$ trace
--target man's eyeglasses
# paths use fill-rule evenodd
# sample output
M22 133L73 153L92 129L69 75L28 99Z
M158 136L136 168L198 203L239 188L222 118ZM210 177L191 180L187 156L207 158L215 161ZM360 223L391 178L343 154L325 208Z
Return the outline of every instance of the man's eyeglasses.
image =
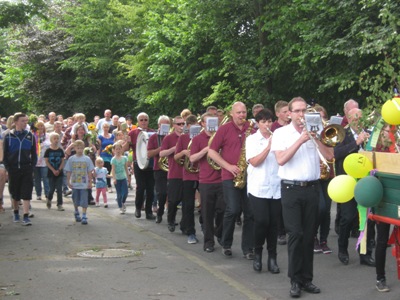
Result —
M298 114L301 113L305 114L307 111L307 109L301 109L303 110L300 109L296 109L298 110L294 110L290 112Z
M141 122L148 121L148 119L140 119L139 121Z
M179 126L184 126L186 124L183 122L181 123L173 123Z

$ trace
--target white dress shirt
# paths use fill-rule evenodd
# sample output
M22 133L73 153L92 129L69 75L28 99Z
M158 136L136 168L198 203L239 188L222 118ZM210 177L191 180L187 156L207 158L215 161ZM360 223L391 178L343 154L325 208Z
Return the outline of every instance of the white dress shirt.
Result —
M278 175L282 180L305 181L312 181L320 179L320 160L314 143L310 140L301 145L300 147L289 161L285 164L279 167ZM289 124L274 131L272 142L271 151L274 152L279 150L283 151L287 149L297 141L301 135L294 127L292 123Z
M270 152L262 163L256 167L249 164L247 170L247 192L252 195L259 198L277 199L281 199L280 184L280 179L277 174L279 166L276 160L274 153ZM251 135L246 138L246 159L247 161L261 153L267 147L271 140L263 137L259 130L255 134Z

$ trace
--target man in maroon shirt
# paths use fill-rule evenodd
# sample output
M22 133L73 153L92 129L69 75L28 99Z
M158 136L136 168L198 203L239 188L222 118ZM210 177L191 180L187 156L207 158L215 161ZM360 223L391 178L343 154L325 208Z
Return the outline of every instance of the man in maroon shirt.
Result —
M180 225L181 231L188 236L188 244L196 244L198 241L196 235L194 216L195 202L195 194L198 187L198 172L189 172L184 166L183 171L183 191L182 214L182 219ZM186 158L189 159L190 153L188 146L190 142L190 134L187 133L180 136L177 143L174 157L175 161L184 161ZM198 124L196 115L189 115L186 119L186 127L189 132L191 126Z
M158 118L158 129L157 133L152 135L149 139L147 150L148 150L148 158L153 158L153 171L155 183L155 189L157 194L158 204L158 208L157 212L156 223L161 223L165 208L165 204L167 199L167 172L159 168L158 163L160 157L159 156L162 141L165 136L160 134L161 124L170 124L170 120L168 116L163 115Z
M136 158L136 147L138 135L142 131L150 132L154 132L154 130L148 128L149 118L147 114L142 112L137 115L138 128L129 132L129 134L131 141L130 145L133 151L134 173L136 181L136 190L135 207L136 205L135 215L136 219L141 217L141 209L143 205L144 199L144 194L146 190L146 200L145 205L146 219L150 220L154 220L156 217L152 213L152 204L154 197L154 185L153 166L149 165L147 168L142 170L138 165Z
M174 131L165 137L162 142L161 146L160 157L168 157L168 185L167 189L168 199L168 214L167 218L168 222L168 228L170 232L175 232L175 221L177 210L177 205L183 200L182 189L183 182L182 181L183 176L182 171L183 167L176 162L174 158L176 147L177 142L180 136L183 132L183 128L185 124L184 120L181 116L176 116L173 121L173 127Z
M223 194L221 175L221 171L212 168L207 161L208 145L212 133L206 130L206 121L208 117L213 117L214 115L207 113L202 115L201 120L201 124L204 129L199 135L193 138L190 153L190 161L193 163L198 163L199 171L199 186L201 201L201 212L203 220L203 231L204 237L203 250L209 253L214 252L214 234L220 240L222 233L222 224L225 206Z
M290 114L288 106L288 102L282 100L278 100L280 101L277 101L274 107L275 113L277 120L273 122L271 129L273 133L276 129L286 125L290 123L290 117L289 119Z
M209 149L208 154L222 169L223 192L226 205L224 216L221 243L223 247L222 251L225 256L232 257L232 252L231 248L233 241L233 236L236 218L242 207L244 219L243 222L241 247L245 258L250 259L254 259L254 233L253 235L254 225L253 217L247 194L246 187L242 189L235 187L234 182L234 178L241 173L238 163L241 155L241 150L245 142L248 132L250 124L246 119L247 113L245 104L241 102L235 102L232 107L231 113L232 121L227 123L219 128L214 137Z

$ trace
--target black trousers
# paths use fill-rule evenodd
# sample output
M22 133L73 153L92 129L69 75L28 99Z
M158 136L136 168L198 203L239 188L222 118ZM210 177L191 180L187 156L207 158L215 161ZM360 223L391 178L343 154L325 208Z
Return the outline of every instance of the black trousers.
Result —
M385 278L385 267L386 259L387 245L389 237L390 229L390 224L380 222L378 223L377 224L377 241L375 251L375 256L376 270L377 280L380 280Z
M111 174L112 167L111 166L111 162L105 161L104 162L104 166L107 170L109 175L110 174ZM107 187L110 188L112 187L111 182L111 178L106 178L107 183Z
M203 248L211 247L215 246L214 237L221 238L222 234L223 223L223 219L225 207L223 196L223 189L221 183L200 183L199 187L201 202L201 211L203 222L203 229L204 239Z
M319 228L320 242L327 242L328 234L329 236L331 217L331 205L332 201L328 194L327 189L331 179L327 180L320 180L320 186L321 190L320 191L319 214L318 222L316 230L316 236L318 232L318 226Z
M254 245L256 253L260 253L262 251L264 243L267 242L267 249L269 257L273 257L276 258L277 252L278 221L279 215L282 214L282 207L280 199L269 199L256 197L251 194L248 195L251 204L254 217Z
M136 210L141 210L144 202L144 194L146 191L145 211L147 215L152 214L152 204L154 197L154 187L155 183L154 179L153 170L150 168L143 170L139 168L139 167L136 161L134 164L134 173L136 181L136 195L135 202Z
M338 244L339 252L348 253L348 248L350 233L354 226L354 222L358 223L358 217L357 202L353 199L345 203L340 204L341 209L340 210L340 216L339 231ZM374 232L374 222L368 220L367 240L368 242L373 238ZM371 247L367 247L367 255L371 255L372 251Z
M183 183L182 179L168 179L168 184L167 188L168 192L168 213L167 217L168 221L168 224L174 224L175 222L177 210L177 205L183 200L182 193L183 188L182 190Z
M233 236L237 217L241 208L243 211L243 217L242 236L241 247L244 255L253 251L254 247L254 222L253 215L247 195L247 188L239 189L234 187L233 180L225 180L223 183L223 190L225 205L226 205L224 214L223 225L223 229L221 241L222 244L225 249L231 248L233 241Z
M158 206L157 215L159 216L163 216L165 210L165 206L167 199L167 172L160 170L155 170L154 172L155 188L158 201Z
M305 187L283 184L281 186L282 208L285 227L288 234L288 275L291 279L291 282L296 282L300 283L311 282L313 278L313 268L314 242L316 222L318 216L319 196L319 189L318 185L314 185Z
M61 206L63 203L62 187L63 179L63 175L59 175L61 176L49 176L48 178L49 182L49 186L50 190L49 191L48 198L51 202L52 201L54 193L56 190L57 198L57 206Z
M182 186L183 190L182 195L183 195L182 208L182 218L180 224L180 228L183 233L187 235L196 234L195 227L194 215L195 203L195 194L198 187L198 181L184 180Z

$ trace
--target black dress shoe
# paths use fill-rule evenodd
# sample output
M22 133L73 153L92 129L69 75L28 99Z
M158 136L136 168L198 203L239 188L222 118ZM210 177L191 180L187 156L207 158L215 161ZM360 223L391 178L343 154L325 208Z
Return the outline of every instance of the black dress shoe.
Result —
M308 283L303 284L301 288L305 291L309 293L316 294L320 293L321 292L320 289L311 282L306 282Z
M168 229L171 233L175 231L175 224L168 224Z
M268 258L268 271L269 271L274 274L276 274L280 273L280 270L277 264L276 259L277 258Z
M338 255L338 257L340 261L341 262L345 265L348 265L349 261L349 256L348 254L343 252L339 252Z
M360 255L360 264L362 265L366 265L371 267L375 267L375 261L373 257L370 256L372 255Z
M301 295L301 289L300 284L296 282L292 282L291 288L290 291L290 296L293 298L299 298Z
M137 209L135 211L135 217L137 218L141 218L141 210Z
M149 220L154 220L157 218L152 214L146 214L146 219Z
M254 257L253 265L253 269L257 272L261 272L262 270L262 254L256 253Z
M162 216L157 216L156 219L156 223L158 224L162 222Z

